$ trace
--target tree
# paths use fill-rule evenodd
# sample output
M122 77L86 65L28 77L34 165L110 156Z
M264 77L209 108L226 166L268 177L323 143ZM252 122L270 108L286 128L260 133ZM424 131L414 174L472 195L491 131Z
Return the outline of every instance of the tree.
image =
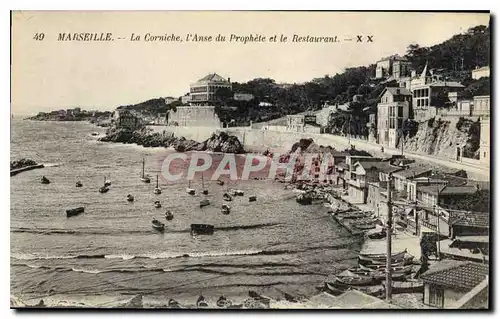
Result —
M214 95L217 101L220 101L223 105L227 104L228 100L233 98L234 94L232 90L226 87L221 87L216 90Z

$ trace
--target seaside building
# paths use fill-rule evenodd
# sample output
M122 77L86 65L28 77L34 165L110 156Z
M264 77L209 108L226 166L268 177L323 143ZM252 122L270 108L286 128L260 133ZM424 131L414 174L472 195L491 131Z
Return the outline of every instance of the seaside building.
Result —
M142 121L128 110L124 109L116 109L114 114L114 118L115 126L118 128L123 128L127 129L134 130L138 128L142 125Z
M294 115L287 115L287 124L286 126L288 131L297 132L320 133L322 128L316 123L316 114L296 114Z
M418 77L412 78L404 85L413 95L412 104L414 119L418 121L425 121L437 115L437 109L449 106L450 101L448 97L450 92L461 92L464 88L464 86L458 82L442 80L439 75L433 75L426 64L420 76Z
M424 294L423 296L424 304L439 308L462 308L471 307L472 301L475 309L488 308L488 282L489 268L488 264L450 260L444 260L432 266L427 272L420 276L424 283Z
M489 66L486 66L482 67L476 67L476 69L472 70L471 73L471 77L476 80L481 78L484 77L490 77L490 68Z
M403 129L404 121L409 118L410 108L412 95L409 90L404 88L388 87L380 94L381 100L377 107L377 135L379 144L392 148L396 148L400 139L403 135Z
M194 105L209 105L218 101L215 94L219 88L226 88L232 91L232 85L229 78L226 79L215 73L207 75L196 82L190 85L190 103Z
M392 77L398 79L402 77L406 76L410 69L411 63L404 58L398 55L394 55L382 59L376 62L376 71L375 78L377 79L386 78L392 75Z
M485 116L489 117L490 113L490 96L488 95L486 96L474 96L473 99L473 106L472 110L471 115L475 117L477 116L480 117Z
M188 106L178 106L175 111L171 110L168 111L167 120L167 125L172 126L197 127L210 127L221 128L221 123L219 118L215 112L215 107L206 105L192 105Z

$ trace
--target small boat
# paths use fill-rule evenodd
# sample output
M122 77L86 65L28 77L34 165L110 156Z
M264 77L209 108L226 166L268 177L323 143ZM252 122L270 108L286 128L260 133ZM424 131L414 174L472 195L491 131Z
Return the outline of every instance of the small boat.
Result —
M223 296L220 296L216 303L218 307L222 308L226 308L232 306L232 302Z
M159 201L155 201L154 204L155 208L161 208L161 202Z
M154 190L154 194L161 194L162 192L161 188L159 187L158 178L158 174L156 177L156 186Z
M337 296L342 295L340 294L344 293L347 288L347 287L340 288L333 285L327 282L325 282L324 285L323 290L332 295Z
M151 181L149 176L145 175L145 161L143 158L142 172L141 181L145 183L150 183L150 181Z
M224 181L223 181L219 179L218 181L217 179L217 184L221 186L225 185L224 184Z
M204 181L203 174L201 175L202 185L202 194L207 195L208 195L208 191L209 190L205 189L204 185Z
M214 227L213 225L205 224L192 224L190 225L191 229L191 235L196 235L194 234L203 235L212 235L214 232Z
M235 189L236 190L232 190L232 195L235 196L243 196L244 194L245 193L241 190Z
M197 308L207 308L208 306L208 304L205 298L201 295L200 295L196 303Z
M408 255L401 259L392 259L391 262L392 265L397 266L409 265L413 263L414 256L408 254ZM365 258L365 261L369 260L371 265L381 265L385 266L386 265L386 261L375 260L371 260L367 258Z
M111 181L105 177L104 180L104 186L108 187L111 186Z
M96 132L92 132L91 135L93 136L97 136L100 134Z
M100 193L105 193L109 191L109 187L106 186L102 186L99 190Z
M373 239L381 239L386 237L387 235L385 229L380 230L382 231L370 233L366 235L368 238Z
M223 200L228 201L232 201L232 199L231 195L227 194L229 193L224 193L223 196Z
M195 195L195 189L194 189L190 187L191 183L190 179L188 182L188 187L186 188L186 192L191 195Z
M210 201L208 199L204 199L200 201L200 208L210 205Z
M357 229L364 230L368 230L376 228L376 224L374 223L372 224L354 224L353 226L357 228Z
M417 280L413 281L414 280L410 281L398 281L392 282L392 292L396 294L403 293L416 293L423 292L424 290L424 285L422 281ZM385 288L386 284L385 280L382 284Z
M168 308L182 308L180 304L175 300L173 299L169 299L168 304Z
M164 230L165 225L159 221L155 219L152 220L152 226L154 230L155 228L155 230L163 232Z
M381 281L386 279L386 277L385 268L384 271L373 271L371 274L375 281ZM406 278L406 274L403 272L392 272L391 275L392 280L405 280Z
M78 215L84 212L84 207L77 207L79 208L70 209L66 210L66 213L67 217L70 217Z
M171 211L167 210L165 213L165 216L166 220L171 221L174 217L173 213Z
M50 184L50 180L45 177L46 176L42 176L41 181L42 184Z
M411 273L413 267L412 265L404 266L394 266L394 263L391 269L393 273L401 273L406 274ZM366 266L360 265L358 266L362 269L376 271L380 271L384 272L386 271L386 267L382 265L370 265Z
M76 187L81 187L84 185L79 181L76 182Z
M128 194L127 197L127 201L132 202L134 201L134 197L132 195Z
M373 283L373 278L370 276L353 276L349 277L337 277L335 281L331 283L336 286L364 286L369 285Z
M363 256L369 258L373 260L382 260L382 261L386 260L386 254L361 254L358 256ZM393 260L398 259L402 259L405 255L407 253L406 248L405 250L397 253L393 253L391 257Z
M226 204L223 204L221 208L221 210L222 214L226 215L230 214L230 206Z
M256 196L250 196L249 198L249 202L253 202L256 201Z

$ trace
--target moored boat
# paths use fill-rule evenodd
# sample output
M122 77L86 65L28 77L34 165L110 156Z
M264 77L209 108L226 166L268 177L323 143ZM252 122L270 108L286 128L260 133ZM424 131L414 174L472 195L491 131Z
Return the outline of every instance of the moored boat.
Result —
M165 213L165 216L166 220L171 221L174 217L173 213L171 211L167 210Z
M50 184L50 180L44 176L42 176L41 181L42 184Z
M330 283L336 286L366 286L371 284L374 282L372 277L370 276L353 276L349 277L345 276L347 277L338 277L332 282Z
M191 182L189 179L188 183L188 187L186 188L186 192L190 195L195 195L195 189L191 188Z
M250 196L249 198L249 202L253 202L256 201L256 196Z
M222 214L226 215L230 214L230 206L226 204L224 204L221 206L221 210Z
M76 182L76 187L81 187L84 185L79 181Z
M228 201L232 201L232 199L231 195L227 194L229 193L224 193L223 196L223 200Z
M110 179L106 179L106 176L104 179L104 186L108 187L111 186L111 181Z
M161 188L159 187L158 176L157 174L156 179L156 186L154 190L154 194L161 194L162 192Z
M226 308L232 306L232 302L223 296L220 296L216 303L218 307L222 308Z
M210 201L208 199L204 199L200 201L200 208L210 205Z
M99 192L101 193L105 193L109 191L109 187L105 186L103 186L99 188Z
M141 181L145 183L150 183L150 181L151 181L149 176L145 175L145 159L143 159L142 172Z
M205 189L204 184L204 178L202 173L201 177L202 183L202 194L207 195L208 195L208 191L209 190Z
M387 254L365 254L367 253L358 255L363 256L369 258L373 260L386 260L386 258ZM396 259L400 259L404 257L407 252L406 249L404 251L393 253L391 257L393 260Z
M406 274L411 273L413 266L411 265L406 266L400 265L396 265L392 264L391 268L392 272L396 273L402 273ZM368 270L370 269L373 270L385 272L386 270L386 266L382 265L366 265L368 266L359 265L360 268Z
M155 219L152 220L152 226L154 230L155 228L155 230L163 232L164 230L165 225L159 221Z
M196 303L197 308L207 308L208 306L208 304L205 298L201 295L200 295Z
M191 235L197 235L195 234L202 235L212 235L214 232L214 227L213 225L205 224L192 224L190 225L191 229Z
M182 308L182 307L179 303L179 302L173 299L169 299L168 304L168 308Z
M417 280L413 280L411 281L396 281L392 282L392 287L391 291L396 294L403 293L416 293L423 292L424 290L424 285L422 281ZM381 283L383 284L384 288L386 287L386 283L385 281Z
M376 224L375 223L371 224L357 224L355 221L352 226L356 227L357 229L364 230L368 230L376 228Z
M133 196L129 194L127 196L127 201L132 202L134 201L134 196Z
M66 213L67 217L70 217L78 215L84 212L84 207L76 207L78 208L70 209L66 210Z
M224 181L223 181L219 179L218 181L217 179L217 184L221 186L225 185L224 184Z
M155 208L161 208L161 202L159 201L155 201L154 204Z

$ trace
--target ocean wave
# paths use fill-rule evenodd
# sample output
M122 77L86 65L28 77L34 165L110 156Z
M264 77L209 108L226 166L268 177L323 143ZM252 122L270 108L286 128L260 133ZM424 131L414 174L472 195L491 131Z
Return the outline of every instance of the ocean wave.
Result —
M101 230L87 229L77 230L42 228L35 229L22 227L10 229L12 233L30 233L48 235L55 235L59 234L70 235L118 235L122 236L134 234L158 234L148 229L138 230ZM240 225L228 226L221 226L215 227L215 231L231 231L242 230L257 229L267 227L272 227L284 224L280 223L263 223L261 224ZM176 230L170 229L165 233L190 233L191 229L180 229Z

